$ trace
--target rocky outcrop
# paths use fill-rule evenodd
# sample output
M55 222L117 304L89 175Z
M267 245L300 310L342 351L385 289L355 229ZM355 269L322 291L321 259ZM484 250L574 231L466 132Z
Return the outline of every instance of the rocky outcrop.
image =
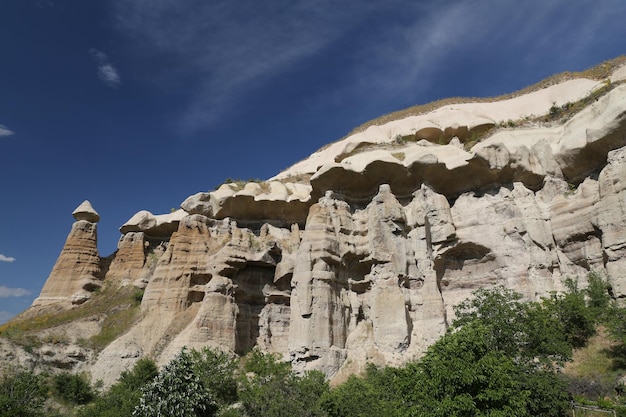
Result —
M262 185L255 182L248 182L243 187L235 183L224 184L212 192L202 192L189 197L181 205L182 209L191 214L200 214L217 219L230 218L235 218L241 221L256 223L263 222L281 226L304 222L311 203L311 186L306 184L287 182L272 181Z
M83 220L95 223L99 222L100 218L99 214L93 208L91 204L88 200L86 200L78 206L72 213L73 217L77 220Z
M531 300L565 288L566 278L576 278L583 287L590 270L606 275L617 299L626 297L626 88L619 73L613 84L579 78L499 103L469 103L445 107L429 113L370 128L327 147L268 182L228 183L211 192L196 193L181 204L181 210L162 216L141 210L122 226L118 247L100 274L95 239L95 215L82 206L63 253L36 303L85 301L101 276L113 286L133 285L144 290L139 322L99 353L90 370L94 378L110 383L141 356L149 355L164 363L183 347L213 346L242 355L256 347L281 354L299 370L317 369L336 379L361 370L367 362L397 365L422 354L445 330L454 317L453 307L480 288L503 284ZM542 119L551 109L585 97L589 93L599 94L579 112L561 120ZM294 174L312 174L309 182L295 179Z
M187 213L182 210L176 210L169 214L159 215L153 215L150 211L142 210L131 217L125 224L120 227L120 233L125 234L131 232L142 232L149 236L156 237L169 237L178 227L179 222Z
M156 255L152 255L150 259L146 259L146 253L148 248L149 242L146 238L144 232L128 232L121 237L118 243L117 250L112 259L105 276L105 281L110 282L118 282L123 285L134 283L139 287L143 287L142 282L142 278L147 277L151 268L156 262Z
M601 172L598 179L599 191L599 200L594 204L593 224L601 233L601 252L608 276L616 296L622 298L626 298L626 147L608 153L608 164Z
M364 150L335 162L328 163L319 168L310 180L314 192L331 189L356 198L364 198L374 194L378 184L389 183L395 195L406 196L425 182L437 192L452 198L464 192L496 184L521 182L534 191L541 189L545 177L562 178L571 183L578 184L606 161L606 155L611 150L626 145L626 85L620 85L561 125L501 129L467 151L453 145L438 145L425 140L401 146L393 146L383 149Z
M101 270L97 244L97 223L100 217L86 200L73 213L76 221L73 225L60 255L38 298L34 301L33 306L40 306L52 303L70 304L80 304L88 300L94 290L101 287L102 283L100 274Z

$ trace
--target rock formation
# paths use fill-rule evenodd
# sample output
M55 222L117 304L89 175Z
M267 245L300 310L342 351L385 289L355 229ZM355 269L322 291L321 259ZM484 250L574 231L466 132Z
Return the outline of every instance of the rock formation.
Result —
M243 355L254 347L284 355L298 370L319 369L332 378L360 371L366 362L397 365L422 354L444 331L453 317L453 307L478 288L502 284L533 300L564 288L565 278L577 278L583 286L589 271L606 275L617 298L626 298L626 87L623 67L606 80L574 79L499 102L449 105L424 114L371 127L333 144L264 183L224 184L215 191L197 193L181 203L181 210L163 216L141 211L122 226L118 250L106 260L97 257L95 227L98 217L86 203L75 211L77 222L35 306L46 303L85 302L102 281L115 286L133 285L145 289L139 322L101 351L91 366L92 377L109 383L140 357L148 354L164 363L182 347L214 346ZM548 116L570 107L569 102L578 102L583 109L554 119Z
M102 282L100 275L101 269L97 246L97 223L100 219L99 215L92 207L89 201L85 200L82 204L77 207L72 214L76 220L67 239L60 255L38 298L34 301L33 306L39 306L54 303L63 303L80 304L88 300L95 289L100 287Z

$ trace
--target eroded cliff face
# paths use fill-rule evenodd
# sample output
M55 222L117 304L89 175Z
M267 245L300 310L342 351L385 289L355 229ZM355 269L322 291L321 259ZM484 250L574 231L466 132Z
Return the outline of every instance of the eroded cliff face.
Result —
M398 365L418 356L443 333L453 317L453 307L479 288L502 284L532 300L563 289L566 278L577 278L583 286L589 270L603 273L612 285L615 297L626 298L626 86L620 84L567 121L498 129L467 150L458 137L440 145L427 140L434 128L421 119L404 126L398 135L413 135L411 143L395 143L386 133L372 149L374 131L367 132L362 147L351 137L324 164L320 155L311 159L316 163L299 163L305 170L289 174L312 174L310 181L296 181L292 176L262 184L226 184L215 191L195 194L181 204L182 209L170 215L155 216L148 212L137 213L123 227L117 252L103 262L95 251L95 222L78 220L55 267L37 302L69 303L97 282L116 286L133 285L144 290L140 319L130 330L107 346L89 366L93 377L111 383L141 356L149 355L164 363L184 347L214 346L243 355L254 347L282 354L297 370L317 369L336 379L361 370L367 362ZM469 114L467 108L456 114L462 123L452 132L469 138L473 128L497 123L496 119Z

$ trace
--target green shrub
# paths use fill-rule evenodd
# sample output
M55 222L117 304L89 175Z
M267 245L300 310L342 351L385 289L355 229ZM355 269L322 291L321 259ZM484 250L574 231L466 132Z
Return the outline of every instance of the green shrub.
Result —
M218 408L213 397L209 395L201 380L194 372L194 363L192 355L184 348L176 357L165 366L156 378L142 389L142 397L132 416L141 417L203 417L214 416Z
M321 399L322 408L326 411L329 417L400 417L405 415L408 411L402 398L399 394L401 388L402 370L389 367L381 370L370 364L367 369L366 375L362 377L351 375L347 381L328 392ZM405 380L411 387L415 381L407 379Z
M93 400L95 396L94 391L87 379L84 375L78 375L65 372L55 375L52 379L52 383L54 395L62 402L67 404L78 405L85 404Z
M24 370L20 370L14 373L6 373L0 380L0 417L37 417L46 415L44 407L48 392L48 388L45 376L33 374L31 371Z
M134 291L132 295L132 298L136 305L140 305L144 295L144 290L142 289L138 289Z
M103 394L97 398L90 404L81 408L77 411L77 417L108 417L131 416L134 410L139 404L141 396L141 388L153 380L158 374L158 370L154 361L148 358L141 358L130 371L124 371L121 375L117 383L112 386Z
M242 376L239 397L247 417L289 417L293 416L314 417L322 417L327 416L320 404L320 399L329 389L323 373L314 371L299 376L292 372L288 363L281 362L276 355L263 353L257 349L253 349L246 358L244 369L248 374Z
M193 363L193 371L200 379L205 389L214 400L220 409L225 409L230 405L236 402L238 398L237 385L237 375L238 361L229 355L221 351L208 348L204 348L200 351L192 350L190 353Z

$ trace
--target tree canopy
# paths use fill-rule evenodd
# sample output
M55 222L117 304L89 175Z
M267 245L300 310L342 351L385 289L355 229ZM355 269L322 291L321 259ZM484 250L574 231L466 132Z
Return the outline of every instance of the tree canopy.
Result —
M53 375L38 375L26 370L13 371L0 378L0 417L47 416L59 415L45 405L52 396L75 417L214 417L444 417L557 417L569 415L569 401L575 385L584 383L566 378L561 374L562 365L572 358L573 349L584 346L595 331L598 323L606 324L620 349L614 350L626 362L626 339L625 310L611 301L609 285L597 275L590 275L587 287L582 291L574 281L568 282L568 292L554 293L537 302L525 301L520 294L502 287L477 290L472 297L455 307L455 319L444 336L428 348L424 356L401 367L379 367L369 364L364 375L352 375L343 383L331 388L323 374L316 371L298 374L278 356L254 349L241 359L215 349L183 350L160 370L150 358L140 359L131 370L122 373L117 383L101 393L94 389L83 376L64 373ZM618 402L613 407L625 416L626 408Z

